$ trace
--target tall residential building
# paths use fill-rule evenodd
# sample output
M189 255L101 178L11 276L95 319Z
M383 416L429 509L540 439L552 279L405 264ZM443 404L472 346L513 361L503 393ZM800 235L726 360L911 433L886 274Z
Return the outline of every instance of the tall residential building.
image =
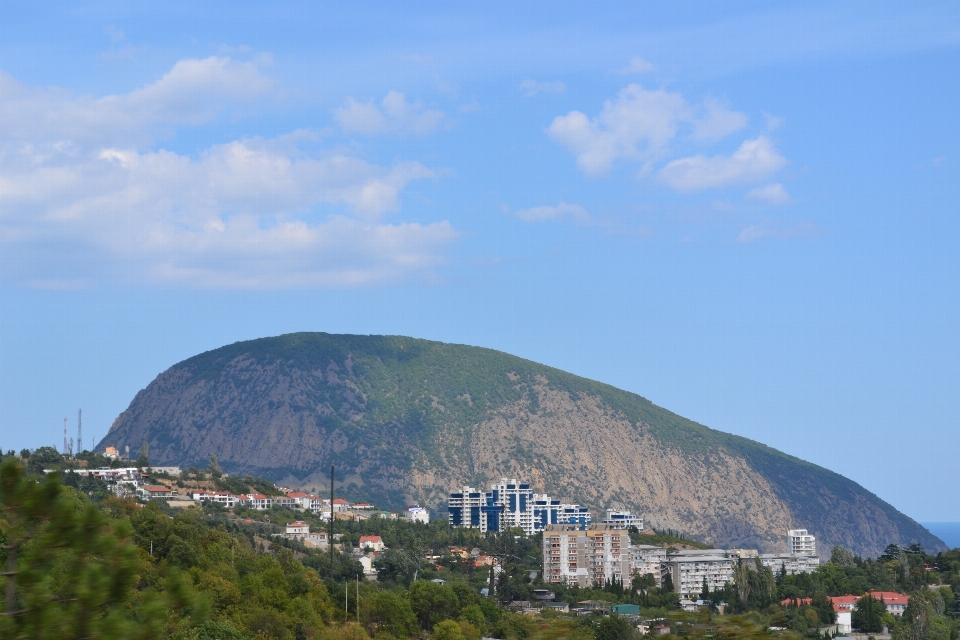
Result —
M476 528L486 532L486 523L481 510L486 503L484 494L472 487L464 486L460 490L450 493L448 501L448 522L451 527Z
M560 523L559 514L562 505L560 499L553 499L546 494L534 494L533 511L534 526L536 530L544 530L548 525Z
M787 552L789 555L802 556L817 556L816 545L816 538L808 533L807 529L797 529L787 531Z
M483 493L471 487L465 487L450 493L448 501L448 521L451 527L477 528L484 532L494 532L519 527L529 536L551 524L573 524L583 529L592 522L589 510L579 505L563 503L544 494L533 494L530 484L513 479L504 478L491 485L490 491Z
M515 479L502 478L499 482L491 485L491 491L486 494L487 510L488 517L485 530L496 531L505 530L516 527L522 528L526 535L532 535L534 531L534 516L533 509L534 495L528 483L519 482ZM499 520L494 524L493 519L494 513Z
M653 575L656 581L656 586L660 586L661 572L661 566L666 560L666 551L665 547L650 545L630 545L629 550L629 571L631 578L635 572L641 575L648 574Z
M601 523L617 526L622 529L626 529L632 526L636 527L639 531L643 531L644 527L642 518L635 515L628 511L623 511L612 509L606 509L606 517Z
M589 587L597 583L629 581L629 536L624 530L601 524L591 524L584 530L575 525L567 524L550 524L543 532L543 578L545 582L577 584L582 587Z
M661 583L668 572L673 582L675 592L684 597L701 593L704 579L711 592L718 590L733 580L733 571L736 558L720 548L706 550L689 550L668 554L666 560L662 565Z

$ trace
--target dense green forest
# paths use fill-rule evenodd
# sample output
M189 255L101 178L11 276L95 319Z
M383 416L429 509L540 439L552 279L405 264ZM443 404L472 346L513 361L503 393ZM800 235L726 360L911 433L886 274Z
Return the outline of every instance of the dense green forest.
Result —
M446 640L569 638L580 640L632 640L638 635L634 623L617 616L518 615L504 606L513 600L533 600L533 589L547 587L539 581L541 539L511 532L487 537L476 531L449 528L442 521L425 524L379 518L333 524L343 549L333 556L294 541L271 537L286 522L306 518L314 529L330 526L311 515L279 508L230 512L212 503L175 511L160 501L144 505L115 497L104 483L72 474L39 474L51 455L41 449L22 461L8 455L0 466L0 564L5 570L0 582L5 598L0 638L71 638L278 639L383 640L424 637ZM700 593L704 600L726 604L726 615L719 615L715 605L692 615L677 612L678 594L655 586L649 576L635 576L631 584L599 584L590 590L550 584L560 602L599 601L640 604L644 619L661 620L677 636L761 637L772 627L785 628L787 637L819 637L820 627L832 621L832 609L824 596L878 590L911 592L907 614L895 621L866 601L855 624L870 632L891 626L895 640L956 640L960 615L960 549L931 556L918 547L888 547L881 558L864 560L839 547L816 573L796 576L738 565L735 582L719 593ZM368 582L352 553L362 535L380 535L389 549L377 557L378 581ZM492 567L477 562L477 556L494 556L503 563L505 577L487 598L480 591L491 586ZM632 533L635 542L695 546L699 544L674 535Z

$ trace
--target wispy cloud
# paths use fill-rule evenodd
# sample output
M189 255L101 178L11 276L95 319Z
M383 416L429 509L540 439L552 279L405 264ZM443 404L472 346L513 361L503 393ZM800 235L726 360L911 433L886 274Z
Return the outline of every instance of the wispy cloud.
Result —
M562 202L555 206L540 206L516 211L512 214L527 222L540 222L563 219L570 219L582 222L590 221L590 217L586 210L580 205Z
M748 183L764 178L777 171L785 165L787 160L776 151L772 142L765 135L746 141L731 155L707 157L702 155L681 158L670 162L657 173L659 180L676 189L682 191L693 191L736 184Z
M425 135L431 133L443 124L446 116L442 111L426 109L418 103L409 103L403 93L396 91L390 91L379 104L372 102L359 102L349 97L345 106L334 109L334 118L345 131L371 135L385 133L411 133L415 135Z
M773 221L768 221L748 226L742 229L737 238L738 243L749 243L764 240L784 240L797 238L806 239L817 239L823 235L822 230L809 221L798 221L790 223L785 223Z
M749 119L745 114L731 110L718 100L714 99L706 99L703 105L702 114L692 121L692 136L694 140L704 142L712 142L720 140L737 131L746 127Z
M539 82L532 79L526 79L520 83L519 88L524 97L532 97L541 94L561 94L565 92L566 88L565 84L561 81L543 82Z
M216 119L230 109L254 102L274 93L275 82L261 72L255 63L236 61L226 57L210 57L205 59L182 59L157 81L124 95L110 95L99 98L76 96L59 88L39 88L24 85L0 70L0 120L5 123L2 136L5 142L19 141L33 146L52 143L77 147L107 145L143 145L167 134L179 126L204 124Z
M783 205L791 202L791 198L789 194L780 183L777 183L751 189L746 195L746 199L764 202L775 205Z
M657 67L652 63L639 57L633 57L626 66L616 70L612 73L619 75L640 74L654 71Z

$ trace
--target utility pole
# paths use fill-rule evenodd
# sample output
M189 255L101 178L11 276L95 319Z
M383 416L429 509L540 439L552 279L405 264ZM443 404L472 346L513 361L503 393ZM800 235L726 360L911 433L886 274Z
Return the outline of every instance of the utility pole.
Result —
M334 465L331 465L331 482L330 505L330 517L329 538L328 542L330 549L330 576L332 580L334 577L334 549L333 545L334 527L334 478L335 470Z
M67 426L68 418L64 416L63 422L64 420L63 439L63 455L67 455L68 442L67 437L68 439L67 432Z
M82 442L82 409L78 409L78 425L77 448L77 453L82 453L83 449Z

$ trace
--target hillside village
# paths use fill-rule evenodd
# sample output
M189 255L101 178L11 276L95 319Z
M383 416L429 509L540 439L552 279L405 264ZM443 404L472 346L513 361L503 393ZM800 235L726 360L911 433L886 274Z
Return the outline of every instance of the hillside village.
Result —
M486 536L508 533L536 540L541 552L536 584L531 600L511 599L502 604L522 614L554 613L619 615L632 619L639 633L662 634L670 631L669 623L643 617L640 605L603 600L559 601L556 592L569 593L607 587L674 594L674 608L691 614L705 609L723 613L740 571L766 573L779 583L791 576L814 573L821 565L815 537L803 528L784 532L785 552L762 554L755 549L711 548L695 543L646 544L644 539L658 534L645 528L643 517L621 509L607 509L603 519L595 523L589 509L532 491L530 483L504 477L484 492L465 485L449 493L446 518L450 530L474 531ZM303 520L288 520L272 538L318 549L329 549L330 518L339 523L359 523L373 519L429 524L430 511L416 504L401 511L384 511L367 502L325 497L272 484L270 494L233 492L200 486L215 484L197 477L176 467L74 469L79 476L95 478L108 484L115 495L162 502L173 509L208 504L239 513L283 509L310 515L319 528ZM872 590L828 597L824 604L829 610L817 628L823 633L834 636L853 633L858 603L871 598L881 603L887 621L901 617L907 609L908 595L898 592ZM361 567L364 580L376 581L383 556L390 551L380 535L360 535L356 545L347 550L342 533L334 534L334 549L348 552ZM501 555L451 545L446 553L490 573L483 595L495 596L507 563ZM786 608L812 607L813 598L784 598L779 604ZM423 560L437 562L442 556L426 554Z

